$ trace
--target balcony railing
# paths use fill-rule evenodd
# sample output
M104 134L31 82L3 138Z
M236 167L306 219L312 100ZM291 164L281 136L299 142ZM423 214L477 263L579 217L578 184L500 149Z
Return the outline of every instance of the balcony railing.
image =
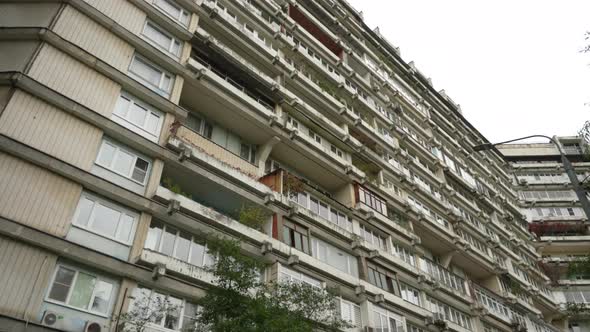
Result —
M259 104L270 111L274 113L274 107L265 101L258 95L238 82L233 78L227 74L212 65L206 60L198 56L193 54L191 58L209 70L213 72L221 78L251 98Z
M467 292L464 279L456 275L438 264L434 263L434 262L424 258L422 258L419 265L421 270L431 276L434 280L447 287L454 291L458 292L462 295L467 295Z

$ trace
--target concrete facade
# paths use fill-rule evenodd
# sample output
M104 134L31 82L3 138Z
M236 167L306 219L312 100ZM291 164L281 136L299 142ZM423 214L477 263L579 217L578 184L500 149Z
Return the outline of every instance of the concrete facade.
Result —
M284 278L313 280L320 287L338 287L341 313L356 326L349 331L539 331L559 331L570 323L560 311L558 295L550 290L549 279L537 265L539 247L527 226L511 168L500 153L473 154L473 146L487 141L461 114L457 104L442 91L436 91L413 64L404 62L396 49L385 38L365 25L359 13L344 1L224 0L35 0L23 2L0 1L0 59L0 282L0 329L81 332L93 322L106 332L121 328L118 316L133 307L133 293L146 288L181 301L183 314L211 286L211 276L203 271L206 233L241 236L243 251L267 260L266 281ZM237 211L248 204L272 213L262 232L239 223ZM190 316L182 314L172 326L150 324L149 331L178 331L191 325ZM78 287L85 282L103 287L84 294Z

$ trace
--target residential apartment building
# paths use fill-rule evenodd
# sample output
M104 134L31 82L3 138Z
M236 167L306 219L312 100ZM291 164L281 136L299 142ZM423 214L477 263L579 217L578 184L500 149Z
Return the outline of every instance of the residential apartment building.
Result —
M568 320L563 322L562 330L574 332L590 331L590 318L586 312L574 309L588 307L590 303L590 276L571 268L570 263L584 261L590 252L590 236L588 218L582 207L562 164L559 151L554 143L542 143L501 145L497 148L510 162L514 171L514 180L518 187L519 194L529 223L529 229L537 238L535 245L542 256L541 266L546 274L550 277L555 300L561 307L563 315L567 315ZM581 137L553 137L572 164L579 181L584 185L587 181L590 174L590 163L586 160L587 142Z
M207 254L206 234L240 236L244 250L269 262L263 276L268 282L290 280L339 289L339 313L355 326L351 331L556 331L565 324L547 277L535 263L540 259L520 208L509 167L499 152L473 153L471 146L487 141L462 115L459 106L442 91L435 90L428 79L414 65L403 60L398 49L364 23L360 14L343 0L307 0L35 0L29 1L0 1L0 281L0 331L43 331L45 326L64 331L120 331L119 315L133 309L138 296L166 296L182 310L149 325L149 331L181 331L194 326L196 303L213 281L202 267L213 260ZM271 214L261 231L239 223L239 210L251 206Z

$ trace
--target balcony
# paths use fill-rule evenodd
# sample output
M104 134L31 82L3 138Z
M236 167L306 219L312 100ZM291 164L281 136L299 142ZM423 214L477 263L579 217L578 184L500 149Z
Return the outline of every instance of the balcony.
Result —
M470 294L467 289L465 280L441 266L426 258L421 258L419 261L420 270L427 274L429 276L436 282L445 289L448 293L458 295L464 299L469 299Z
M175 137L181 141L190 145L215 158L228 167L235 169L254 179L257 179L259 174L259 168L255 165L245 160L238 155L220 146L189 128L181 125L176 131Z
M529 231L535 234L539 237L565 237L574 236L572 237L581 236L585 236L590 235L588 229L588 224L585 222L540 222L536 223L529 223Z

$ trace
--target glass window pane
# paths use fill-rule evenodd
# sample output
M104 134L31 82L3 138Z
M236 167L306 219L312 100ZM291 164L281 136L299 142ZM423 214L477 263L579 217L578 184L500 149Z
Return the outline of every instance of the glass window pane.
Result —
M305 253L309 253L309 248L308 237L304 235L302 235L302 238L303 250Z
M76 224L82 226L87 226L92 210L94 206L94 202L86 197L82 196L81 200L78 207L78 215L76 219Z
M336 211L335 210L331 210L330 213L330 221L336 224L338 224L338 216Z
M166 328L173 329L177 329L179 325L180 315L180 311L182 303L182 300L172 297L168 298L169 302L169 306L170 304L174 310L171 310L167 312L164 323L164 327Z
M135 124L140 127L143 127L145 123L148 112L146 109L134 103L130 108L128 118L129 121Z
M291 235L291 229L288 227L284 225L283 228L283 242L291 246L293 245Z
M62 302L65 302L75 274L75 271L61 267L59 267L55 277L54 282L51 289L49 294L49 298Z
M177 232L176 230L172 228L166 227L166 231L164 233L162 241L162 245L161 252L166 255L171 256L172 256Z
M151 84L157 87L159 87L162 74L163 73L150 65L146 63L142 59L135 57L131 65L131 71Z
M127 243L131 241L131 236L134 223L135 219L131 216L126 214L123 214L120 219L119 226L117 232L117 239L119 240Z
M302 246L301 235L299 233L295 232L294 233L294 247L299 250L303 250Z
M120 96L118 100L115 108L114 113L124 118L127 114L130 102L130 100L124 96Z
M203 260L205 251L205 247L202 245L198 243L194 242L192 242L191 247L191 254L190 263L196 266L203 266Z
M160 116L150 112L145 126L144 125L144 129L150 133L155 135L157 134L159 130L160 122L161 117Z
M140 158L137 158L133 172L132 177L133 179L142 183L143 183L146 177L147 171L149 166L148 162Z
M191 235L184 233L180 233L179 237L177 238L176 249L174 257L175 257L183 261L188 261L189 250L190 250Z
M329 217L329 213L327 205L324 204L320 202L320 206L319 211L320 216L324 218L324 219L328 219Z
M132 168L135 157L131 154L123 150L119 150L115 158L115 161L113 166L113 170L124 175L124 176L128 176L131 172L131 168Z
M99 153L97 163L106 167L110 167L114 158L116 150L116 149L113 145L105 141L103 141Z
M315 213L318 214L319 214L319 203L316 199L312 198L310 198L310 210Z
M96 281L95 277L85 273L79 272L74 285L68 304L78 308L88 309L93 292Z
M95 207L94 219L90 228L102 234L110 237L114 237L121 214L120 212L99 203L97 203Z
M144 31L144 35L159 46L161 48L168 51L172 40L172 38L170 37L153 24L151 22L147 22Z
M96 283L95 292L95 296L90 310L105 314L107 313L109 306L111 295L113 289L113 285L109 283L100 280Z
M163 226L161 223L153 221L150 226L144 246L144 248L152 250L158 250L159 246L160 239L162 234Z
M185 331L190 332L195 331L196 323L196 319L198 308L198 306L189 302L186 302L184 307L182 327L182 331Z

